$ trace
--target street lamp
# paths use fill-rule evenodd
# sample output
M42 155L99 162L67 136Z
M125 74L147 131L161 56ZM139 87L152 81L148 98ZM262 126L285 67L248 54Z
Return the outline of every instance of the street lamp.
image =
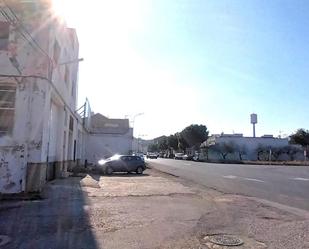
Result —
M139 114L135 114L133 117L132 124L133 132L134 132L135 118L144 114L145 113L137 113Z
M75 59L70 61L59 63L58 66L63 65L75 63L78 63L84 61L84 58L78 58L80 59Z
M132 128L134 128L135 118L144 114L145 113L137 113L139 114L131 115L126 114L124 118L127 119L129 118L130 120L130 117L133 117L131 122L132 126Z
M134 130L135 118L144 114L145 113L139 113L137 114L136 114L133 116L132 127Z
M143 148L143 146L141 146L141 151L140 150L141 138L146 136L148 136L144 134L140 134L138 135L137 144L137 152L142 152L144 153Z
M134 143L134 132L135 118L144 114L145 113L138 113L133 116L132 125L133 132L132 133L133 137L132 144L132 149L133 151ZM137 140L137 148L138 146L138 138ZM138 148L137 149L138 151Z
M55 69L60 66L69 64L78 63L84 61L84 58L78 58L73 60L72 60L56 64L57 65L50 65L50 69L48 75L49 75L49 79L52 79L54 69Z

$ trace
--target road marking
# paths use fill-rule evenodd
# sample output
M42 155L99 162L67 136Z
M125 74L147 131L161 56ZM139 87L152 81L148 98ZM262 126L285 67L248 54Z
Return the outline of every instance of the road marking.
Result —
M184 165L186 165L190 166L192 164L188 163L184 163Z
M237 176L231 175L225 175L227 176L223 176L223 178L233 179L237 178Z
M307 178L302 178L298 177L300 178L292 178L292 180L305 181L309 181L309 179Z
M221 177L229 179L235 179L237 178L250 181L259 182L263 183L266 182L258 179L252 178L248 178L242 177L231 175L226 175Z
M260 182L264 183L265 181L253 178L242 178L249 181Z

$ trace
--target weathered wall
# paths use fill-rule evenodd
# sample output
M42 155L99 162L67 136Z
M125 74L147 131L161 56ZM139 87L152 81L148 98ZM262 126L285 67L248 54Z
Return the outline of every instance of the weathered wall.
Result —
M25 187L26 180L25 176L26 170L26 163L25 157L26 151L24 146L16 145L9 146L0 146L0 188L1 192L6 193L14 193L23 191ZM13 167L16 165L18 167Z
M74 142L77 138L78 121L74 113L76 109L78 63L63 64L77 59L79 47L75 31L66 27L43 11L35 12L28 11L18 3L13 8L19 16L25 26L39 45L40 49L32 42L30 36L25 36L25 32L16 27L20 24L10 24L9 42L8 48L4 50L0 49L0 84L11 84L16 86L16 96L13 131L0 136L0 193L15 193L28 190L34 191L40 187L48 177L46 172L50 172L53 162L57 162L57 171L67 171L65 161L73 159ZM53 83L48 80L36 78L6 77L1 75L24 75L40 76L50 79ZM0 21L9 22L4 16L0 15ZM59 48L55 54L55 42ZM50 19L48 25L41 24ZM70 128L70 116L73 124ZM83 153L78 153L76 159ZM57 176L64 174L57 172Z
M86 148L86 157L88 162L96 164L100 159L104 158L109 157L115 154L127 154L132 151L132 145L133 139L132 128L130 131L124 135L108 134L91 134L87 137Z
M45 163L30 163L27 165L26 182L26 186L25 191L28 192L40 192L46 182L47 178L47 164Z
M216 137L214 141L219 144L227 143L227 144L231 143L235 146L242 148L242 147L246 149L246 153L242 156L243 160L257 160L257 153L256 151L259 146L267 147L272 148L277 148L287 146L289 145L288 139L271 138L255 137L257 138L249 137L224 136L220 137ZM222 159L222 156L217 152L210 149L208 153L208 159L213 160ZM231 153L227 155L226 159L229 160L239 160L239 155L236 151L235 153ZM284 156L282 155L282 157L278 159L284 160ZM215 138L210 138L213 139Z

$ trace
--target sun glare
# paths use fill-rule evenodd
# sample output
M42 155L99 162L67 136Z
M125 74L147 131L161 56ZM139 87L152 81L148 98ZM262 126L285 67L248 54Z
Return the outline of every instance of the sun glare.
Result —
M71 15L74 9L75 12L75 8L73 6L73 1L71 0L52 0L52 5L53 11L54 11L56 15L63 19L65 19L70 15Z

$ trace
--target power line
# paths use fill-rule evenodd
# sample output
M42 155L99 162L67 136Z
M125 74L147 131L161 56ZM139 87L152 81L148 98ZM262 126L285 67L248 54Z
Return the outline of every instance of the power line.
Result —
M14 25L14 22L5 11L4 9L0 7L0 12L3 16L10 24ZM24 34L24 33L21 32L19 28L17 29L19 29L19 33L21 34L25 41L29 42L30 46L34 49L36 49L35 47Z
M53 61L52 60L48 54L45 51L37 42L33 37L31 34L24 25L22 21L19 18L12 8L7 4L5 0L2 0L2 1L6 7L10 10L11 14L13 15L20 26L25 33L29 36L31 40L42 53L51 61ZM5 14L10 18L8 14L2 9ZM14 24L15 24L14 21L16 20L14 20L10 22ZM28 39L26 40L31 43ZM20 30L19 28L20 33L22 33ZM25 38L24 34L22 34L24 36Z
M13 16L14 16L16 20L10 17L10 15L5 11L3 7L0 7L0 12L9 23L15 26L18 21L19 25L17 25L17 28L19 32L23 37L26 41L28 41L31 46L36 50L35 46L51 61L49 62L53 62L53 61L50 57L44 50L36 41L28 31L23 24L16 14L10 7L6 2L5 0L1 0L10 11ZM76 116L76 112L73 110L71 108L66 102L56 87L52 80L48 79L47 77L35 75L14 75L0 74L0 77L5 77L9 78L12 77L16 79L19 82L17 79L22 78L35 78L45 80L50 84L56 93L60 98L65 106L69 109L73 116ZM22 31L22 30L30 37L31 41L28 38Z
M4 74L0 74L0 77L9 78L33 78L37 79L46 80L52 87L63 103L65 107L69 108L68 109L75 118L77 118L76 115L76 111L72 110L70 106L67 103L60 93L55 85L52 80L51 80L46 77L38 75L16 75Z
M30 38L34 43L41 51L44 54L51 60L52 60L42 47L41 47L33 37L31 34L26 28L23 24L22 22L16 14L9 5L8 6L4 0L4 2L5 4L16 19L19 23L22 28L26 33L27 34L28 34Z

